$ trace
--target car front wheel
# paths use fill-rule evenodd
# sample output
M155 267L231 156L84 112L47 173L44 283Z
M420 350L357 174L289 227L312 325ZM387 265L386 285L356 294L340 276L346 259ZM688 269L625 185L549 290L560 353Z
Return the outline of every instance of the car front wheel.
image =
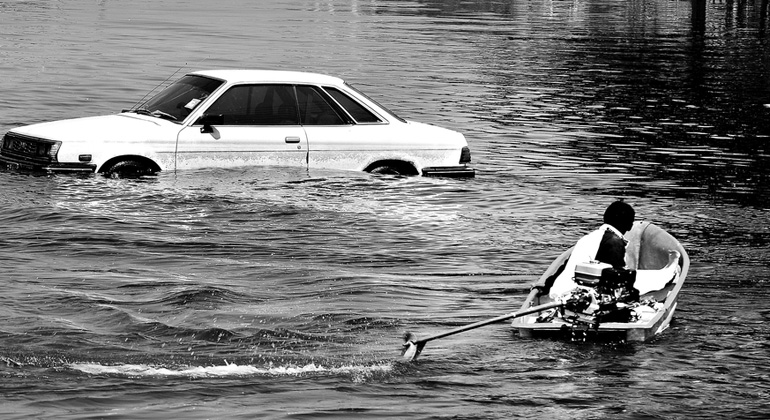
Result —
M116 163L107 169L102 171L105 176L112 178L138 178L142 176L155 174L157 171L152 166L137 160L124 160Z

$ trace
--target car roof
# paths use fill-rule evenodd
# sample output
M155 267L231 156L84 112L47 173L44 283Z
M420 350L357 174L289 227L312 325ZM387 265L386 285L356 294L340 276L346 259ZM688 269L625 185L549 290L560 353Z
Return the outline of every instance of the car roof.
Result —
M345 82L340 78L316 73L292 71L262 70L234 69L220 69L216 70L208 70L196 71L188 74L212 77L224 80L230 83L256 82L295 83L325 84L336 85L341 85Z

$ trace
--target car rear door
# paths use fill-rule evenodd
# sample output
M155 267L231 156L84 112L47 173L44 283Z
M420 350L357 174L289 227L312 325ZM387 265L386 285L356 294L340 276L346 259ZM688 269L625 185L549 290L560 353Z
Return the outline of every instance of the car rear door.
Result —
M203 117L190 126L186 127L178 134L176 156L176 169L186 169L208 167L230 167L260 165L307 166L307 135L299 123L295 93L293 85L271 84L244 84L231 87L203 112Z

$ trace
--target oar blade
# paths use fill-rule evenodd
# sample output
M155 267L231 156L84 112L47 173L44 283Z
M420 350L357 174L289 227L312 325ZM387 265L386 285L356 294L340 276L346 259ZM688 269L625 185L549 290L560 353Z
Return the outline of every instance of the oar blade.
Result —
M408 361L413 361L418 357L425 345L425 341L417 341L415 336L410 332L406 332L404 335L404 341L402 353L402 358Z

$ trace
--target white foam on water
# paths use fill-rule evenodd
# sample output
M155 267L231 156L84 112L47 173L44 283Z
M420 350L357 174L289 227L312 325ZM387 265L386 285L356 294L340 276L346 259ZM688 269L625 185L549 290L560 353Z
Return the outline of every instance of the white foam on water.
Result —
M115 375L137 377L188 377L192 378L209 377L269 376L299 376L309 374L347 374L356 376L391 372L392 364L376 364L368 366L354 366L327 367L312 363L302 366L267 366L262 368L250 365L239 365L225 362L223 366L192 366L175 368L160 367L141 364L106 365L96 363L75 363L68 365L69 368L93 375Z

